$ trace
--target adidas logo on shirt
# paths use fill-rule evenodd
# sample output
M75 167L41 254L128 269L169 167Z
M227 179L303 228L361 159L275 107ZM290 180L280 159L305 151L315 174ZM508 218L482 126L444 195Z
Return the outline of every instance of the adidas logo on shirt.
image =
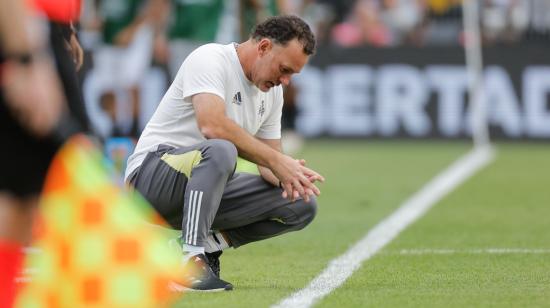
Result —
M232 103L235 104L239 105L239 107L242 103L242 100L240 91L236 93L233 98Z

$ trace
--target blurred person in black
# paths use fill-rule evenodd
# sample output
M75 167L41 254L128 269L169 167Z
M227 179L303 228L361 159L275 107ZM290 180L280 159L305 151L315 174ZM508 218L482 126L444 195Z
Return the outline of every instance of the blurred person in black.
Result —
M50 34L51 48L58 71L56 71L45 47L47 43L40 40L45 37L46 22L39 23L38 18L32 16L21 0L1 0L0 5L0 140L3 145L0 155L0 254L2 273L0 280L0 307L11 307L16 291L15 278L22 266L23 252L22 248L30 242L31 229L42 186L51 160L64 140L75 133L87 130L87 121L76 76L76 69L82 62L73 32L68 36L63 36L62 29L70 26L70 22L78 17L79 0L65 1L44 0L34 3L37 9L51 20ZM65 8L71 11L66 14L57 14Z
M0 78L0 139L4 145L0 154L1 173L0 180L0 259L2 263L2 273L0 280L0 307L11 307L16 291L14 280L20 269L23 257L22 248L29 240L33 213L49 163L60 143L50 136L61 115L63 100L59 84L52 67L43 55L39 55L27 34L26 17L22 2L15 0L3 0L0 4L0 61L1 65Z

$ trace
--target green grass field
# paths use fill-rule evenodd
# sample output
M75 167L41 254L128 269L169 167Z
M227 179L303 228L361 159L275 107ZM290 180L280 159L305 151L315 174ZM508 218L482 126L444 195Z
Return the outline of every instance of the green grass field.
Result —
M450 194L361 267L339 288L316 304L321 307L389 307L464 306L533 307L550 305L550 144L507 143L496 145L497 153L495 161ZM467 142L367 141L346 141L320 140L308 142L301 156L308 160L308 164L323 174L327 180L321 187L320 206L317 219L305 230L225 252L222 258L222 277L235 285L235 291L213 294L186 293L176 306L195 307L269 307L305 286L326 267L329 261L343 253L380 221L389 215L428 181L455 160L471 150Z

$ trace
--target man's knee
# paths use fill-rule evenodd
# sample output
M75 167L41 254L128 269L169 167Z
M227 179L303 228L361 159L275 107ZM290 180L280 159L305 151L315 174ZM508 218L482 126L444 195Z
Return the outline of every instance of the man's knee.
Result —
M317 212L317 201L315 197L311 197L310 201L307 204L304 200L300 200L294 205L299 205L295 208L297 208L299 217L300 224L299 229L302 229L311 223L315 217Z
M220 139L210 139L206 148L206 152L209 158L215 167L222 173L230 173L234 171L238 155L237 150L234 144L226 140Z

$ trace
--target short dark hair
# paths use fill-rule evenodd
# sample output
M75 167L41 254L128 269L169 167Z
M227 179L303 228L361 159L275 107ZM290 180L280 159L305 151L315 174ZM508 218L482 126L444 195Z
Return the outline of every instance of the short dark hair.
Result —
M257 41L261 40L263 38L268 38L284 46L291 40L296 39L303 45L303 52L307 55L312 55L315 51L315 38L308 24L299 17L292 15L283 15L279 16L274 16L269 18L255 27L252 32L251 37Z

